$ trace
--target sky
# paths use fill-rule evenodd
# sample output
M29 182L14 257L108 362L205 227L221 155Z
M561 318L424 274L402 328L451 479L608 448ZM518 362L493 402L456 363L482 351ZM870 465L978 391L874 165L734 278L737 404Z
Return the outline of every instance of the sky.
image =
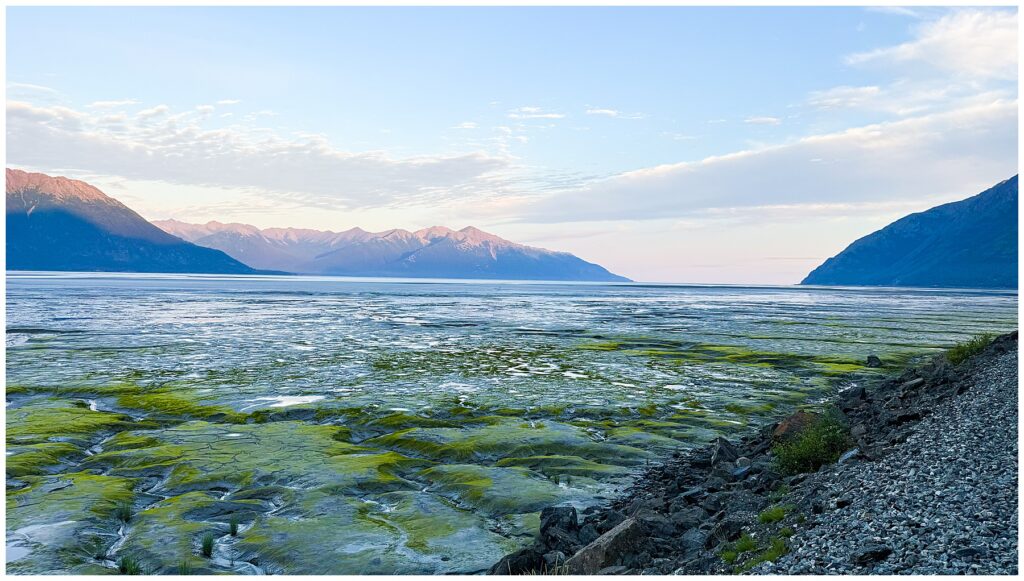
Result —
M654 282L792 284L855 240L909 213L973 195L1017 173L1017 13L1015 8L521 8L193 7L155 8L7 7L7 166L86 180L149 218L336 230L476 226L516 242L567 251L635 280Z

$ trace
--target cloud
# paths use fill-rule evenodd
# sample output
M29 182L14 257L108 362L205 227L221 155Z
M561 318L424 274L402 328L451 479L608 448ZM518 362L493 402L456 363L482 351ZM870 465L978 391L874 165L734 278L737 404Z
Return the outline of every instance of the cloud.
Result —
M88 105L89 108L100 109L109 109L133 105L138 103L138 101L134 99L122 99L120 100L109 100L95 101Z
M935 20L925 22L915 27L913 40L897 45L851 55L845 60L852 65L881 64L896 67L913 67L923 65L962 77L980 79L1015 79L1017 75L1018 42L1017 35L1017 15L1015 11L994 9L990 10L966 9L949 13Z
M585 115L597 116L601 116L624 119L635 120L646 118L646 115L639 113L625 113L618 110L607 108L589 108L585 110Z
M143 120L155 118L167 114L170 109L167 105L159 105L154 107L143 110L137 113L136 117Z
M762 116L755 116L753 117L749 117L743 121L748 124L767 125L779 125L783 122L778 117Z
M882 92L878 86L862 86L858 87L848 86L840 86L825 90L812 92L807 101L811 106L822 109L853 108L860 107L873 100Z
M223 99L225 100L220 100L215 104L220 105L233 105L241 103L241 100L235 99Z
M279 200L331 208L365 208L487 196L507 190L508 159L475 152L458 154L396 158L379 151L349 152L336 149L323 135L281 135L271 130L249 125L212 129L203 127L205 117L194 111L174 113L165 104L137 114L150 120L143 124L123 124L124 118L76 111L65 107L39 106L23 102L7 103L8 160L11 164L46 171L61 169L142 181L160 181L172 184L245 189L276 195Z
M521 107L509 111L508 118L515 119L560 119L565 117L565 115L560 113L548 112L538 107Z
M474 122L463 122L458 124L453 127L455 129L462 129L466 130L478 128L478 124Z
M578 189L561 192L522 212L519 220L542 222L668 218L686 216L709 209L804 204L856 203L913 199L932 196L964 197L1017 173L1017 100L1001 100L950 111L858 127L837 132L811 136L789 143L623 173Z
M52 88L36 84L15 82L8 82L6 86L9 97L16 95L20 96L25 95L54 97L60 94L59 91Z

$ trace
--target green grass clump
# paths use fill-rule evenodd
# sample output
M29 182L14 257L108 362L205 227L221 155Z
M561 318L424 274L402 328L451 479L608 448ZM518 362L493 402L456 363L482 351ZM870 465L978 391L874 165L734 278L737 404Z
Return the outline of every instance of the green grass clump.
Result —
M768 524L778 522L784 519L786 515L789 511L791 507L784 505L777 505L769 508L762 512L758 517L759 522L763 524Z
M969 340L957 344L946 352L946 357L948 361L954 365L958 365L973 356L979 353L994 340L994 335L986 333L976 336Z
M790 538L795 534L795 530L791 527L784 527L779 531L779 535L784 538Z
M773 538L768 548L753 558L744 563L738 568L737 573L745 572L762 563L767 562L773 562L788 553L789 549L785 542L782 538Z
M229 523L229 531L232 536L237 536L239 527L239 520L237 516L232 516Z
M777 502L782 500L785 496L789 494L790 490L789 486L785 484L781 484L778 486L769 493L769 499L773 502Z
M739 539L734 544L735 549L741 553L751 551L757 549L757 543L755 539L747 533L743 533Z
M810 425L786 441L775 445L772 450L778 467L784 474L795 474L814 471L823 465L835 462L852 442L848 429L836 411L822 415Z
M118 520L127 523L130 521L133 515L133 504L129 501L123 501L116 504L112 512L113 516Z
M719 555L726 563L733 564L738 560L741 554L757 550L758 546L757 541L747 533L742 533L739 539L732 543L725 544Z
M177 575L192 575L193 569L190 561L186 559L179 562L177 569Z
M142 569L140 561L135 557L131 555L123 555L118 561L118 570L121 574L128 575L142 575Z
M203 556L207 558L213 557L212 556L214 545L214 536L211 532L206 532L203 536L201 540L201 551Z

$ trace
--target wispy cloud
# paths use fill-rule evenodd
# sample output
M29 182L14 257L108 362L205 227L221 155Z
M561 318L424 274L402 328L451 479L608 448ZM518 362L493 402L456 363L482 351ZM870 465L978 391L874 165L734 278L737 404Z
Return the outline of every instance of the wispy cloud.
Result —
M128 106L137 104L139 102L134 99L121 99L119 100L107 100L95 101L88 105L89 108L98 109L109 109Z
M771 125L773 126L782 124L782 120L776 117L768 116L753 116L745 119L744 122L748 124L763 125Z
M508 112L508 118L513 119L562 119L566 115L559 113L546 111L538 107L528 106L515 109Z
M136 117L142 120L145 120L155 118L167 114L170 109L167 105L160 104L154 107L145 109L137 113Z
M699 161L663 165L625 173L593 183L581 189L562 192L529 209L524 209L520 220L542 222L639 219L661 219L709 209L772 205L857 203L910 199L953 194L961 196L1011 176L1017 172L1017 100L1003 100L959 109L806 137L795 142L709 157Z
M914 40L897 45L854 54L846 58L847 63L852 65L881 64L898 67L926 66L967 78L1016 79L1018 58L1017 11L998 9L983 10L977 9L964 9L951 12L935 20L924 22L914 28Z
M822 109L853 108L863 106L874 99L882 92L878 86L839 86L830 89L812 92L807 101L811 106Z
M225 105L223 106L233 105L241 103L241 100L235 99L222 99L224 100L220 100L215 104L220 105Z
M588 108L584 111L586 115L597 116L602 116L623 119L636 120L645 118L646 116L641 113L626 113L615 109L607 108Z
M466 121L458 124L453 127L455 129L461 129L465 130L476 129L480 126L475 122Z
M43 170L62 168L126 179L223 188L240 188L278 195L277 199L330 208L365 208L487 196L507 190L510 159L477 152L399 158L380 151L349 152L334 148L324 135L305 134L285 135L253 125L236 125L226 128L207 129L202 125L207 117L200 109L177 112L162 104L134 115L147 123L125 123L131 118L126 112L85 112L58 106L42 106L10 100L7 105L8 159L11 164Z

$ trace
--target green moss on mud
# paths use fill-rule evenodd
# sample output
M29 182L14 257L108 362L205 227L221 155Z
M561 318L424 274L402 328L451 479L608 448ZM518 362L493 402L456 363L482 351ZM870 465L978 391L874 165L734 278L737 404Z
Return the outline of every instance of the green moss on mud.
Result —
M421 472L420 476L429 482L432 488L449 494L458 501L493 515L500 515L533 512L557 503L567 497L567 492L545 479L537 478L527 469L511 467L492 467L464 464L436 466Z

